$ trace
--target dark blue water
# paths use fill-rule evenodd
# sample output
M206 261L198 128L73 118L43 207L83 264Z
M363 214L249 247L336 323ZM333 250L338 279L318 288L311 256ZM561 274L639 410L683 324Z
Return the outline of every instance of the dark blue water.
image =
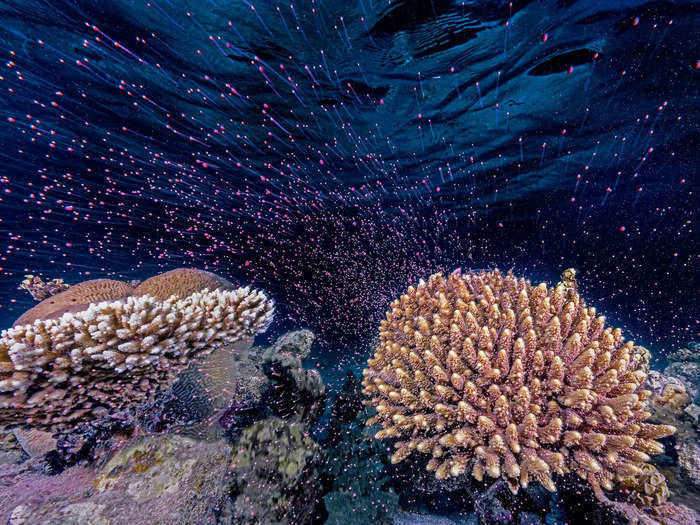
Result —
M71 1L5 0L0 3L0 45L4 62L0 71L1 317L4 328L32 304L31 297L16 288L26 272L73 281L106 276L136 279L178 266L196 266L267 289L279 303L275 334L288 327L310 326L334 352L323 359L340 360L369 349L386 306L406 285L439 269L500 267L538 281L555 282L564 268L577 267L583 296L658 355L684 344L699 333L698 207L700 6L697 2L597 1L381 1L284 3L240 0Z

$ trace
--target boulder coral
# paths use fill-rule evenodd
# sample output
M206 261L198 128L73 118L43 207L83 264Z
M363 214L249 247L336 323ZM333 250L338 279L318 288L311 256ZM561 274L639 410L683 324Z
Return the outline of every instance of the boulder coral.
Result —
M199 270L180 269L151 278L135 288L119 281L95 280L81 283L43 301L23 315L15 326L0 333L0 421L4 424L21 424L54 432L69 428L78 422L114 413L150 400L155 392L172 384L177 376L195 357L206 354L221 346L263 332L271 322L274 304L263 292L246 287L236 289L222 278Z
M382 424L375 438L396 438L392 462L397 463L415 452L431 456L426 467L440 479L458 476L470 470L475 479L504 477L513 493L535 481L550 491L557 490L552 475L574 472L591 484L599 497L615 483L638 475L653 454L663 453L663 446L654 440L674 433L674 426L646 424L648 391L640 388L646 377L645 369L630 366L635 344L623 341L621 329L605 327L605 320L579 296L573 271L567 270L561 283L549 288L543 283L533 287L529 281L498 271L461 273L458 269L446 278L438 273L412 287L393 304L380 328L380 344L362 375L366 403L376 408L377 413L367 424Z

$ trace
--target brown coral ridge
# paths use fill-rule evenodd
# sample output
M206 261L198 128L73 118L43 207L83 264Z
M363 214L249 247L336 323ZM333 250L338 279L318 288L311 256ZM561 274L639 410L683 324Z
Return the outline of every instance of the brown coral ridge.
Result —
M217 289L228 290L235 288L229 281L213 273L201 270L186 268L178 268L152 277L142 282L135 287L131 295L136 296L148 295L160 300L164 300L174 295L178 297L184 297L204 289L213 290Z
M264 331L271 321L274 309L273 303L263 292L247 288L230 289L230 283L207 272L198 277L195 270L169 272L158 277L152 290L165 300L148 294L136 295L133 286L117 281L96 280L78 284L47 300L56 300L38 311L45 317L38 317L34 322L16 325L0 334L0 421L4 424L22 424L54 432L63 430L82 420L95 418L129 408L147 401L160 389L171 385L177 376L195 357L205 355L219 347ZM67 302L76 309L65 312ZM221 284L222 288L208 289L212 284ZM65 311L60 317L55 317L58 310ZM191 292L200 285L205 288Z
M363 374L364 393L378 414L367 423L383 425L376 438L399 438L391 461L399 462L415 451L433 456L426 466L440 479L461 475L470 468L475 479L504 477L514 493L534 480L552 492L556 490L552 475L574 471L599 493L601 487L611 490L615 482L635 476L650 459L649 454L663 453L663 446L654 439L673 434L675 427L644 423L649 415L645 408L649 391L639 389L646 376L644 369L630 367L633 342L623 342L621 330L605 327L605 319L584 303L571 276L553 289L495 271L463 274L458 270L446 278L437 273L393 302L380 328L380 345Z
M57 318L68 312L73 313L87 309L90 303L115 300L123 298L132 294L134 290L129 284L121 281L106 279L96 279L82 282L72 286L61 292L45 299L35 306L27 311L15 321L14 326L30 324L40 319L46 320Z

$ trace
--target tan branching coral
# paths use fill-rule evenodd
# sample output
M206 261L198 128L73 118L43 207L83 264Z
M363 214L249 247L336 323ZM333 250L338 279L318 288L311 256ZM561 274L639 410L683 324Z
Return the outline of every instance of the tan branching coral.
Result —
M27 290L36 301L42 301L47 298L62 292L70 286L61 279L59 278L45 282L40 277L28 274L20 285L20 288Z
M612 483L638 474L651 455L664 451L655 439L675 432L673 426L648 424L645 407L649 392L638 388L646 376L643 369L630 367L633 342L623 342L621 330L605 327L605 319L581 300L573 276L551 289L544 284L533 286L527 281L495 271L475 273L453 272L446 280L440 273L410 289L393 304L380 328L380 345L364 372L364 392L378 412L367 424L382 423L376 438L399 438L391 461L399 462L414 452L433 455L426 467L440 479L459 475L470 469L474 477L504 477L513 492L534 480L554 492L553 474L574 471L596 488L612 489Z
M60 318L44 318L3 331L0 337L0 421L5 424L25 423L34 428L60 430L80 420L118 411L146 401L161 387L169 386L194 357L205 354L224 344L228 344L265 330L272 319L273 304L264 293L247 287L233 290L202 290L180 297L174 294L163 300L147 295L90 303L82 310L63 314ZM77 285L62 293L67 293L82 285ZM127 289L116 289L119 294Z

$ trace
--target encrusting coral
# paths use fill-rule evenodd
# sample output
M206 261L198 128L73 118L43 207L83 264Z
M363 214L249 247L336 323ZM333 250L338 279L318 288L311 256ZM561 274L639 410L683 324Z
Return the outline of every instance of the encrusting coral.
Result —
M72 286L65 291L44 301L27 312L34 322L18 324L0 334L0 421L4 424L25 424L33 428L60 431L80 421L116 412L147 401L162 387L169 386L194 357L205 354L224 344L228 344L265 330L271 322L274 304L264 293L247 287L234 289L210 289L205 286L229 283L204 271L198 280L193 270L171 272L152 278L156 285L151 288L160 298L148 294L135 296L131 294L146 282L135 289L125 282L102 280L90 281ZM55 312L66 310L66 305L73 309L56 318Z
M666 408L675 414L680 414L687 406L691 404L691 400L686 391L682 386L674 384L667 384L661 394L653 398L653 403L659 407Z
M623 342L621 330L605 327L605 319L579 297L573 271L566 272L564 281L551 289L498 271L462 274L458 269L446 279L438 273L395 300L380 327L380 345L363 374L364 393L378 412L367 424L382 423L376 438L399 438L391 462L398 463L415 451L433 456L426 465L440 479L459 475L470 469L476 479L504 477L513 492L535 480L551 492L557 490L551 475L575 472L591 484L598 495L613 488L613 483L638 475L651 454L663 453L663 446L654 439L674 433L674 426L644 423L649 415L645 408L649 392L638 388L647 376L643 368L630 367L633 342Z
M644 346L633 346L630 355L630 360L627 367L632 370L640 370L648 375L650 368L651 353Z

